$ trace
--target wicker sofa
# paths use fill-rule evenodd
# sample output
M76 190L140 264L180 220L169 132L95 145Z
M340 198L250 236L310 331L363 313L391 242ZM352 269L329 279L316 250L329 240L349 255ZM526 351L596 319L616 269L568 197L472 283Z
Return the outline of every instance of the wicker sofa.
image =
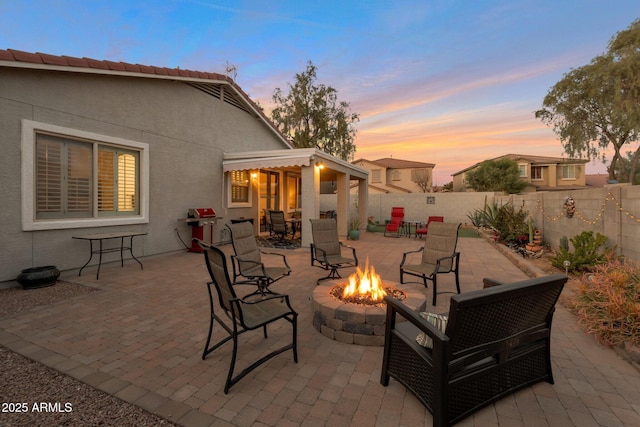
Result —
M504 284L486 278L484 289L452 296L445 330L442 332L399 301L385 296L387 307L386 330L381 384L386 386L393 377L414 393L432 414L434 426L448 426L456 423L483 407L511 393L540 381L553 382L550 351L550 334L554 307L567 279L565 275L552 275L509 284ZM433 340L432 349L419 345L415 339L421 331ZM409 321L400 321L399 315Z

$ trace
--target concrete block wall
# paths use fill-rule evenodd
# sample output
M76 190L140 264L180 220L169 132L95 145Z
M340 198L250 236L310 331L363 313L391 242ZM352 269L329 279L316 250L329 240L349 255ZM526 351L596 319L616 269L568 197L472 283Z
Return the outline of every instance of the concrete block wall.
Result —
M496 193L491 192L487 193L420 193L398 194L368 194L367 216L373 216L374 220L383 224L390 219L391 209L396 206L405 207L405 220L426 221L429 216L443 216L447 222L471 223L467 215L475 209L483 209L486 200L491 203ZM321 210L331 210L336 209L336 195L323 194L320 201ZM358 213L360 208L357 204L357 197L351 194L350 216L355 217Z
M569 239L585 231L591 231L608 236L607 245L616 248L618 254L640 262L640 186L632 186L625 183L599 188L571 191L540 192L517 195L508 195L490 192L482 193L466 192L436 193L384 194L370 194L368 198L367 215L382 223L389 219L392 206L401 206L405 208L405 220L425 220L430 216L444 216L446 222L459 222L463 224L470 224L468 214L476 209L483 209L485 202L491 204L495 200L500 204L511 202L517 207L523 206L534 220L534 226L542 231L544 240L553 250L558 250L561 237L565 236ZM336 209L336 195L323 194L320 200L321 210ZM567 197L573 197L575 204L575 213L570 219L563 208ZM357 206L357 197L352 194L350 200L350 215L356 216L361 207Z
M600 188L575 191L541 192L519 195L499 196L495 198L500 203L513 202L517 208L522 205L527 209L534 220L535 226L543 232L543 239L553 250L558 250L560 239L564 236L569 239L587 230L607 236L607 245L611 247L615 246L617 253L636 261L640 261L640 186L633 186L626 184L620 184ZM567 217L563 207L568 196L574 199L575 212L572 218Z

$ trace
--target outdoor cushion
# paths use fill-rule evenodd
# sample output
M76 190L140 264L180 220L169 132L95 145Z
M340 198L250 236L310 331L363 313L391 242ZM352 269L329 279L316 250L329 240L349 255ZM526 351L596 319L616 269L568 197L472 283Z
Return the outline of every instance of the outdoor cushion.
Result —
M439 315L434 313L426 312L420 312L419 315L428 322L440 330L441 332L445 333L448 319L447 315ZM425 332L420 332L416 338L417 343L429 349L433 348L433 341Z

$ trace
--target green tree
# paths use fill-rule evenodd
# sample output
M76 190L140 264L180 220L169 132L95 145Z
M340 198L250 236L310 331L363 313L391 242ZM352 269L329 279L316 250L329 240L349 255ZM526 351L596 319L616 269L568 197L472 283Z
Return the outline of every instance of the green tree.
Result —
M359 122L359 114L349 112L349 103L342 101L338 101L336 88L316 83L317 75L317 69L309 60L306 70L302 73L296 74L294 83L289 85L287 94L278 88L274 91L273 100L276 106L271 115L272 120L283 133L290 138L291 142L298 148L317 148L328 153L347 161L352 160L356 149L354 142L356 134L355 123Z
M523 190L527 184L520 176L517 162L507 158L483 161L475 168L466 173L465 177L469 186L476 191L502 191L511 194L517 193Z
M616 175L620 176L626 172L624 171L630 171L633 160L633 153L628 151L626 153L626 157L621 157L616 165ZM632 180L626 181L636 185L640 185L640 168L636 167L634 175Z
M610 146L615 150L609 169L609 179L617 179L631 182L640 156L640 146L635 150L630 163L626 164L622 161L621 149L626 145L640 140L640 20L636 20L625 30L620 32L610 41L608 51L604 54L593 59L589 64L570 71L550 89L543 102L543 108L535 112L535 116L550 126L559 137L568 156L584 158L601 157L604 162L604 150Z

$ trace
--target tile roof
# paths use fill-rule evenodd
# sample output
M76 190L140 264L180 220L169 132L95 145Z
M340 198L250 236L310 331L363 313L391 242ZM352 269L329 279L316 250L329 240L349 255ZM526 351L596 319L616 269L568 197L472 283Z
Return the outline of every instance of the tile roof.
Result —
M173 68L161 67L104 60L98 60L84 57L82 58L67 56L59 56L42 53L33 53L10 49L0 50L0 61L12 61L17 63L30 64L39 64L60 67L82 68L118 72L147 74L157 76L166 76L182 78L207 79L209 80L224 81L234 84L233 80L228 76L217 73L213 73Z

